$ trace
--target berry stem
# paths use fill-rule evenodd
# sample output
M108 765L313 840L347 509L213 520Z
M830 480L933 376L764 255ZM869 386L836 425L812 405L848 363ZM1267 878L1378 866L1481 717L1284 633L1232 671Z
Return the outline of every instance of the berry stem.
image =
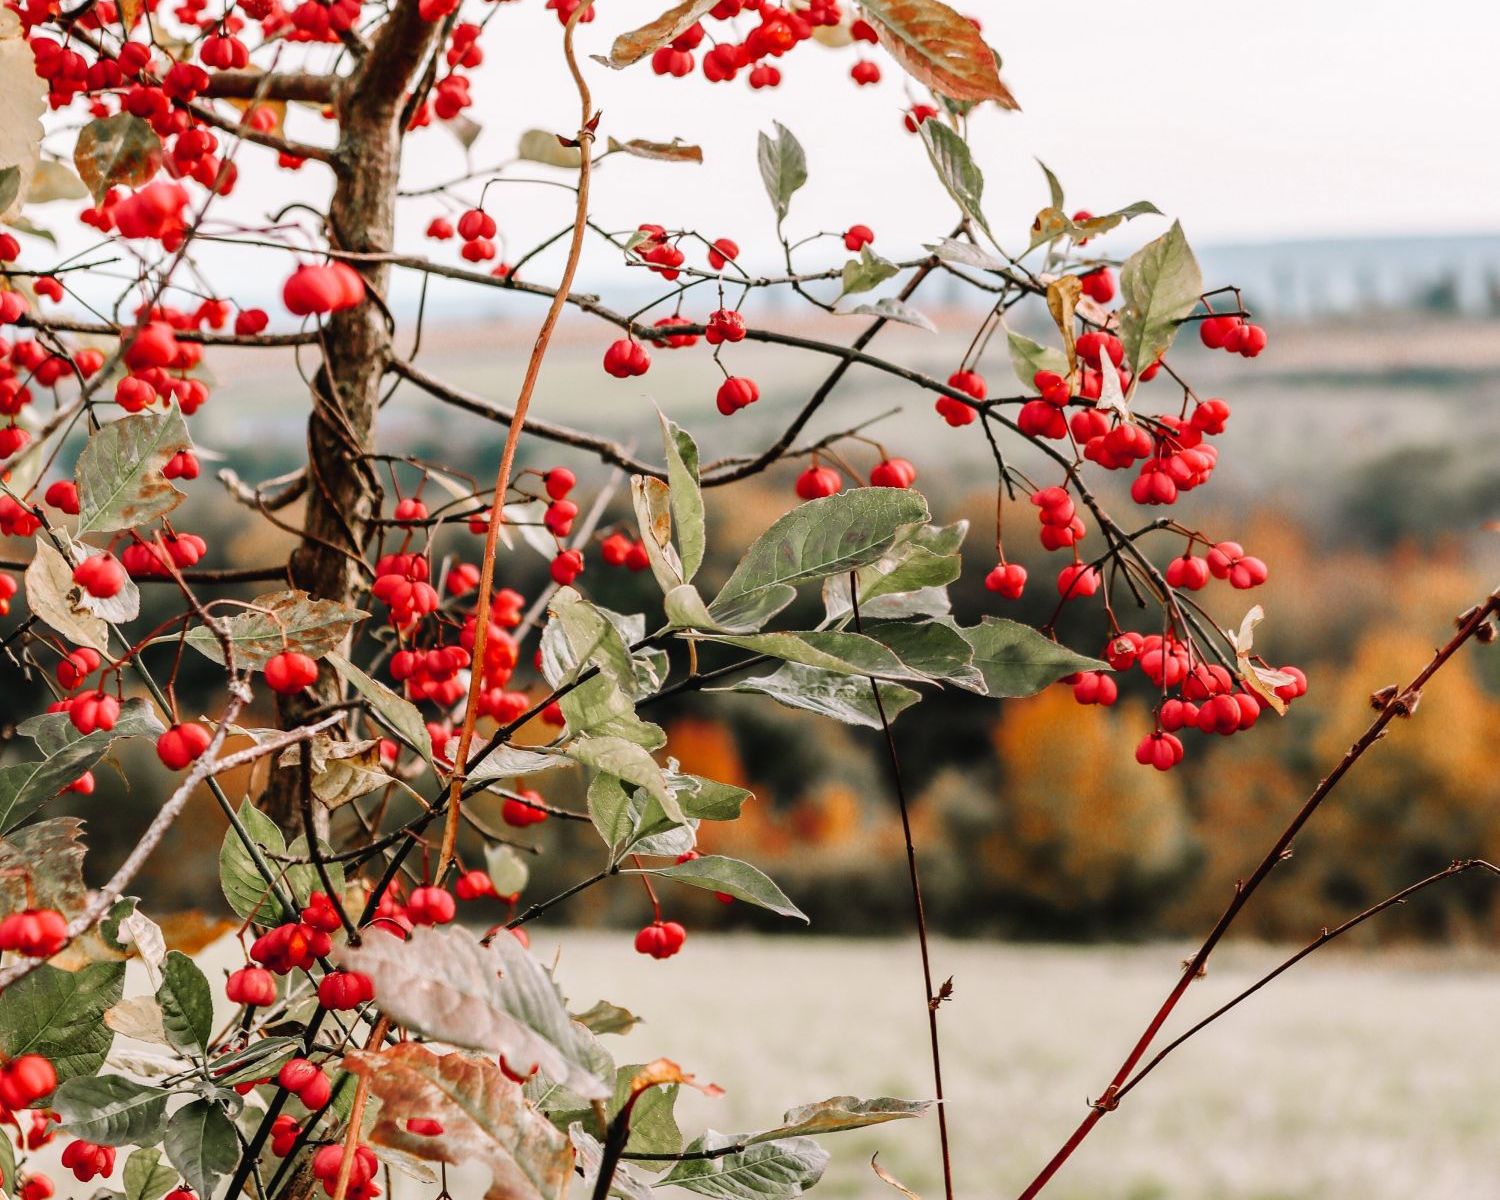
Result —
M466 772L478 711L478 701L483 685L482 665L486 646L499 530L517 446L540 369L576 273L586 229L591 175L591 147L594 140L592 102L588 86L579 69L573 47L573 35L579 19L592 8L592 0L584 0L570 16L564 28L563 49L580 100L581 116L578 140L581 148L574 223L567 261L559 283L533 347L497 471L491 516L487 526L475 615L475 639L472 654L473 663L465 713L449 786L449 808L435 878L442 879L454 858Z
M949 993L951 981L944 984L941 992L934 989L927 925L918 864L904 780L894 735L881 698L877 679L869 677L873 699L882 730L891 769L892 782L898 803L906 852L921 959L929 1031L930 1047L946 1200L953 1200L955 1194L943 1084L938 1019L939 1006ZM853 623L857 632L862 632L859 605L859 584L857 572L850 572L850 589Z

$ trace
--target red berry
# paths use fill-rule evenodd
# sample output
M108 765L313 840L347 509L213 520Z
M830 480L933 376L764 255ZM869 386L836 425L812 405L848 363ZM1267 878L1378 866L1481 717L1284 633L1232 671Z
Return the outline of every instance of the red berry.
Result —
M754 380L746 377L728 377L719 387L716 398L716 405L720 413L727 416L759 399L759 389Z
M658 959L665 959L673 956L681 949L686 937L684 928L679 923L655 921L638 932L634 940L634 945L637 952Z
M319 981L318 992L319 1003L331 1010L353 1009L374 999L373 982L365 974L349 971L330 971Z
M743 340L746 335L746 327L744 319L738 311L730 309L719 309L711 313L705 328L705 339L713 346L724 342L735 343Z
M158 737L156 745L159 758L170 770L182 770L202 755L210 743L212 735L206 727L198 723L176 724Z
M573 472L565 468L558 467L550 470L543 476L543 483L549 497L553 500L562 500L569 494L576 484L576 478Z
M802 500L810 500L830 496L838 492L842 486L842 479L838 472L832 468L824 466L812 466L805 470L796 480L796 493Z
M1175 735L1165 732L1158 732L1147 736L1137 746L1135 756L1138 763L1152 766L1159 771L1166 771L1181 762L1183 757L1183 748L1181 742Z
M249 1006L268 1006L276 1001L276 985L272 973L262 967L246 966L230 974L226 982L226 996L232 1003Z
M493 882L486 871L474 869L462 873L455 882L454 890L458 899L468 901L497 895Z
M1015 600L1021 597L1027 578L1027 572L1024 566L1014 563L1002 563L993 568L986 576L984 581L987 589L997 593L1006 599Z
M80 508L79 494L76 484L70 480L57 480L48 486L44 494L44 500L50 506L68 515L78 515Z
M608 374L617 378L625 378L644 375L650 367L650 356L643 345L628 339L620 339L611 344L606 351L603 362L604 368Z
M41 1055L30 1053L18 1056L0 1067L0 1104L14 1112L26 1108L36 1101L50 1094L57 1087L57 1076L52 1063Z
M1098 572L1093 567L1083 563L1075 563L1065 566L1059 573L1057 583L1059 593L1065 600L1092 596L1097 592L1101 582Z
M844 244L849 251L858 253L864 246L874 243L875 234L867 225L857 224L848 228L843 236Z
M708 254L709 266L716 271L722 271L727 262L737 259L739 252L738 244L727 238L720 238L713 242Z
M550 564L550 575L559 586L570 586L585 567L582 552L576 549L568 549L559 552Z
M119 560L109 553L88 556L74 569L72 579L92 596L102 599L112 598L119 593L126 583L127 575Z
M269 659L263 668L267 683L274 691L284 695L296 694L312 684L316 680L318 673L317 664L307 655L293 651L284 651Z
M440 887L424 886L414 890L408 900L406 907L408 919L415 925L441 925L453 920L456 912L454 896Z
M902 488L910 487L916 478L916 469L909 461L902 458L884 459L871 470L870 481L871 486Z

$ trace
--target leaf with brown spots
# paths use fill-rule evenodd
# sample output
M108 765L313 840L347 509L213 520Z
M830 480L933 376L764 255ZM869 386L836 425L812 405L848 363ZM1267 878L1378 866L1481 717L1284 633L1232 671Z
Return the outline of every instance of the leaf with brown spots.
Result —
M612 152L623 152L633 156L657 161L703 163L703 152L700 146L684 143L675 138L670 144L640 139L632 139L622 143L611 137L608 141L608 149Z
M158 136L144 120L128 113L120 113L113 116L92 121L80 133L75 145L74 163L97 204L112 185L138 187L150 181L162 166L162 145Z
M455 1052L439 1056L421 1044L406 1042L377 1053L353 1051L344 1058L345 1068L365 1079L374 1097L380 1101L379 1116L368 1137L373 1146L403 1157L456 1165L479 1163L491 1172L491 1183L485 1200L563 1200L573 1175L574 1151L567 1137L526 1101L521 1087L506 1078L494 1061ZM415 1117L439 1122L443 1132L424 1136L407 1131L407 1122Z
M598 60L615 69L622 69L653 53L686 31L713 7L717 0L684 0L646 25L620 35L614 40L609 57Z
M882 45L911 76L941 95L957 101L973 102L992 100L1005 109L1018 110L1019 105L1000 78L998 58L971 21L938 0L861 0L861 7L878 34Z
M313 598L303 591L293 589L260 595L252 601L253 608L221 622L232 646L237 666L261 670L269 659L285 650L300 652L314 658L320 658L339 646L355 622L370 614L332 601ZM207 626L197 626L188 632L185 641L217 663L224 661L220 639Z
M104 532L141 527L174 510L185 497L162 473L172 456L193 446L180 411L174 406L162 414L136 413L104 426L91 435L78 460L76 476L81 500L77 533Z

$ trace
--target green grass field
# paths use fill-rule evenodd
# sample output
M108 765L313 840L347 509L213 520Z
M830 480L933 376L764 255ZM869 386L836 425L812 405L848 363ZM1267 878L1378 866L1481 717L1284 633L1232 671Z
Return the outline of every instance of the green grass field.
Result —
M1397 951L1345 956L1335 950L1313 958L1183 1048L1098 1128L1045 1195L1062 1200L1450 1200L1496 1196L1500 1097L1491 1084L1500 965L1498 959ZM686 1093L678 1105L683 1127L737 1131L767 1127L788 1107L842 1093L927 1097L931 1092L916 946L905 942L693 937L679 958L660 963L635 956L625 936L571 933L558 960L558 976L576 1003L607 997L648 1020L611 1048L621 1063L663 1054L728 1090L718 1101ZM1071 948L940 942L934 967L955 977L956 996L941 1014L960 1196L1014 1197L1079 1119L1174 978L1185 947ZM927 1200L941 1196L934 1119L921 1119L824 1139L833 1158L819 1195L896 1197L868 1169L871 1154ZM1189 1020L1213 1008L1282 958L1278 949L1231 945L1184 1002ZM536 951L549 960L560 944L538 936Z

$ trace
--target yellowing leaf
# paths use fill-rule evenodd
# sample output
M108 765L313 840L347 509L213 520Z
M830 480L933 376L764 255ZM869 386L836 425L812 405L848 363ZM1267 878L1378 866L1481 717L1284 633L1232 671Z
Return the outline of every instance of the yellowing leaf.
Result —
M620 35L615 39L608 58L600 60L616 70L630 65L653 53L686 31L713 7L717 0L683 0L650 23Z
M37 167L43 129L40 121L47 108L47 86L36 73L33 54L23 34L20 21L14 11L0 8L0 172L16 167L16 195L0 206L0 218L8 219L17 213Z
M939 0L861 0L861 7L887 50L911 76L941 95L957 101L974 102L992 100L1004 108L1016 111L1020 106L1000 78L998 59L972 22Z
M714 1083L699 1084L693 1075L685 1073L677 1063L665 1058L659 1058L642 1067L630 1081L629 1094L635 1096L651 1087L675 1084L691 1086L712 1098L723 1095L723 1089Z
M372 1095L380 1101L379 1116L369 1133L370 1143L403 1156L454 1165L477 1163L491 1171L491 1182L485 1200L564 1200L573 1174L574 1152L568 1138L526 1101L521 1087L507 1079L493 1060L456 1053L439 1056L423 1045L407 1041L378 1053L355 1051L345 1056L344 1067L367 1080ZM412 1134L405 1126L413 1118L437 1121L443 1132L430 1135Z
M1075 342L1074 315L1081 292L1081 284L1077 276L1065 276L1048 283L1046 299L1048 308L1063 338L1070 380L1072 380L1077 370L1077 356Z

